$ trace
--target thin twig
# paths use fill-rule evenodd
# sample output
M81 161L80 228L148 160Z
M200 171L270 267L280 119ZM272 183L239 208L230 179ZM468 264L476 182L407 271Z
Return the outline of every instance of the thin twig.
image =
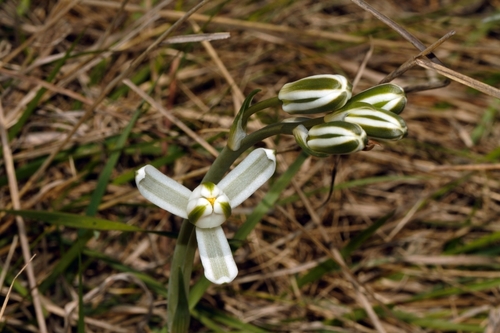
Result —
M154 299L151 292L143 281L130 273L119 273L107 277L101 284L88 292L83 296L82 301L85 304L89 302L98 295L103 295L111 285L117 281L124 281L129 283L133 283L139 286L142 290L147 299L147 311L145 317L146 320L151 316L153 309L153 303ZM79 304L77 300L67 304L64 308L64 332L71 332L71 324L70 326L71 319L75 319L77 315L74 313ZM122 327L116 326L117 331L123 331ZM84 321L88 323L90 318L85 317ZM138 325L142 327L142 324Z
M416 65L416 59L422 56L426 56L433 52L433 51L443 43L454 35L455 31L452 30L428 47L423 50L415 56L410 59L404 63L402 65L379 82L380 84L384 83L389 82L405 73L406 71L410 69Z
M206 41L210 41L226 39L230 37L230 33L226 32L222 32L218 33L201 33L171 37L164 41L161 45L165 45L183 43L201 42Z
M15 276L9 288L4 300L2 307L0 311L0 322L2 322L3 315L7 305L10 294L14 285L15 281L22 272L29 266L31 266L30 264L36 255L33 255L28 261ZM42 331L42 330L39 326L40 330L41 333Z
M422 208L423 204L427 201L427 197L423 197L418 200L406 214L403 219L401 219L391 232L384 240L388 244L407 224L420 208Z
M500 163L497 163L493 164L483 164L461 165L441 165L432 167L429 171L451 171L449 170L458 171L487 171L500 170Z
M104 44L106 40L110 35L112 31L116 28L117 24L120 20L121 15L122 15L129 0L122 0L119 8L112 21L107 27L103 35L101 35L95 46L96 49L100 49Z
M243 93L227 69L223 62L218 55L216 51L209 41L201 41L201 43L212 59L229 85L232 92L234 108L235 115L239 109L245 98ZM192 21L190 22L193 27L195 32L200 32L200 28L196 22Z
M426 49L426 46L419 40L405 29L388 17L381 13L371 6L362 0L350 0L354 3L363 9L369 12L373 15L378 19L400 34L404 38L417 48L418 50L422 51ZM442 65L442 63L433 53L429 53L428 58L432 59L433 62L437 63Z
M131 81L128 78L122 81L126 85L139 95L143 99L160 112L168 119L203 147L215 157L219 155L218 151L209 144L199 136L181 121L177 119L174 115L163 107L157 102L138 87Z
M362 0L350 0L363 9L369 12L384 23L397 32L404 38L422 52L424 51L428 58L434 63L442 66L443 64L432 51L432 50L454 34L452 32L450 36L445 35L446 39L438 41L436 46L428 48L414 36L401 26L388 17L378 11ZM445 80L422 85L405 88L405 92L416 91L421 91L445 87L450 84L450 80L446 79ZM379 83L389 82L384 79ZM408 66L412 67L411 62ZM398 77L396 75L392 78Z
M500 90L496 88L479 81L457 72L453 70L439 64L434 63L426 58L423 57L416 59L416 64L427 69L431 69L435 70L440 74L449 78L464 85L468 86L490 96L500 99Z
M352 90L354 91L362 76L367 64L373 53L374 48L373 44L370 38L370 47L363 60L358 70L352 83Z
M369 302L364 292L368 292L356 279L352 273L342 257L341 253L336 248L332 248L332 253L336 261L342 269L342 273L343 272L347 280L349 280L355 289L355 291L359 301L367 313L368 316L371 320L378 332L385 333L386 331L377 315L373 309L373 306Z
M24 82L29 83L36 84L47 89L48 90L58 94L64 95L88 105L92 105L92 100L72 90L64 88L60 86L53 84L41 79L14 71L3 68L0 68L0 74L10 77L17 78Z
M26 267L29 286L30 288L36 315L38 326L41 333L47 333L47 329L39 295L34 271L33 267L30 263L32 257L24 221L21 216L16 216L16 220L23 257L28 267ZM21 210L20 198L13 159L12 153L9 144L7 131L3 108L0 101L0 133L5 167L7 175L12 206L15 210Z
M14 235L6 260L5 264L3 265L1 274L0 275L0 289L1 291L6 276L15 250L17 246L18 240L18 236ZM0 313L0 320L2 316Z

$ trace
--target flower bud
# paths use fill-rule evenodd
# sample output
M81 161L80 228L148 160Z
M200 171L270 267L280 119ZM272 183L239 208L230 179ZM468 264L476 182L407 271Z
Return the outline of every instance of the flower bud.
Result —
M325 122L338 121L343 121L355 124L360 125L370 138L386 140L399 140L407 135L407 127L405 122L399 115L383 109L377 108L370 104L357 102L359 103L349 103L349 105L333 113L329 114L324 117Z
M188 220L199 228L213 228L221 225L231 214L231 208L227 195L216 185L210 182L206 182L199 185L191 194L188 200L187 209Z
M308 153L315 156L322 157L333 154L350 154L364 149L368 141L366 134L360 126L355 124L341 121L333 121L314 126L307 130L302 124L293 130L297 143Z
M401 113L406 105L407 100L403 88L390 83L386 83L372 87L360 93L353 96L349 101L346 106L347 107L353 103L361 102L370 104L375 107L398 114Z
M286 112L292 114L310 114L333 111L343 107L352 95L352 86L343 75L332 75L326 74L324 75L316 75L301 79L297 81L285 84L279 92L278 97L283 103L282 109Z

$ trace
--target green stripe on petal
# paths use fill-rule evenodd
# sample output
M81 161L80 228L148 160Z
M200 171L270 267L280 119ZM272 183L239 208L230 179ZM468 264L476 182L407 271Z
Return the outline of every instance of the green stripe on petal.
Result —
M224 215L227 220L230 216L232 212L232 210L231 206L229 202L218 202L220 208L220 212L220 213ZM218 209L217 209L216 210L218 213L219 211Z
M341 121L333 121L314 126L309 131L309 136L307 140L307 143L310 149L320 153L331 154L350 154L364 149L367 143L367 136L363 129L358 125Z
M196 225L196 224L200 219L200 218L204 216L204 215L207 210L207 206L205 205L198 205L191 209L190 211L187 218L188 218L190 222Z
M230 205L233 209L240 204L256 191L260 187L274 174L276 166L276 159L274 151L269 149L259 148L250 153L244 160L221 180L217 185L227 196L229 199Z
M183 218L187 218L186 208L191 191L179 183L165 175L151 165L147 165L137 171L135 179L138 188L141 194L152 203L175 215L179 216Z
M211 193L215 191L213 190L217 187L216 186L214 183L210 182L203 182L202 184L201 182L201 186L202 186L204 191L209 191Z
M219 225L219 227L203 229L199 228L196 228L196 234L200 257L204 270L205 277L210 281L216 284L229 283L237 276L238 270L233 258L232 253L223 230Z

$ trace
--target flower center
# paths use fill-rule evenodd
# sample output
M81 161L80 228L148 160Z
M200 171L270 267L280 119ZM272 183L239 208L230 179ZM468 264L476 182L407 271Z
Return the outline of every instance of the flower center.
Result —
M231 209L228 198L224 192L214 184L209 182L207 182L199 185L192 193L188 200L187 211L189 221L194 224L199 228L213 228L221 225L231 214Z
M213 197L208 197L210 198L206 198L210 203L212 206L213 207L215 205L217 198Z

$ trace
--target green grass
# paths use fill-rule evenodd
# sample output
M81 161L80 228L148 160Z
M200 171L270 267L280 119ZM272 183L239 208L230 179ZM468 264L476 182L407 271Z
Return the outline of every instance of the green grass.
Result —
M484 332L491 324L487 317L497 308L496 295L500 280L495 259L499 252L498 207L500 192L497 169L484 167L500 160L498 101L456 83L429 94L413 94L403 115L411 133L406 139L343 158L329 201L332 159L313 159L300 152L291 135L279 135L260 145L275 148L279 154L277 174L224 225L240 271L234 283L214 287L205 279L200 262L196 258L188 298L178 295L193 320L175 324L197 332L318 332L375 331L375 325L355 291L358 284L380 322L403 332ZM2 68L21 74L27 80L1 73L0 87L9 148L13 153L15 173L7 175L4 147L0 152L0 273L13 237L19 233L14 218L23 218L30 252L37 255L33 262L38 289L53 307L44 306L44 320L56 327L65 326L59 311L72 302L78 302L77 318L68 330L105 332L86 318L132 332L145 325L150 332L166 333L166 309L172 256L181 221L142 199L134 186L135 169L149 163L191 188L199 182L214 158L189 136L144 102L121 81L114 86L63 148L60 144L89 106L57 90L65 89L93 101L163 33L153 29L177 19L171 12L153 12L148 2L128 2L125 9L82 3L70 10L57 25L36 38ZM260 88L253 103L272 98L284 83L313 74L342 73L352 80L370 44L338 41L331 37L312 38L310 31L323 31L345 36L375 37L374 50L357 90L368 87L418 53L398 34L351 3L299 1L209 3L195 19L205 33L231 31L231 39L210 42L238 87L231 87L201 44L160 45L127 77L218 151L226 145L230 123L240 105L235 89L240 89L245 96ZM437 50L447 67L498 87L498 78L494 73L499 46L495 22L484 24L481 20L497 13L492 6L463 14L469 8L462 1L442 7L420 8L412 1L380 9L428 45L453 28L458 33ZM58 1L0 3L4 28L0 35L13 51L59 12ZM9 321L0 325L0 332L24 332L37 330L34 303L25 274L13 281L25 262L18 248L1 287L14 286L4 314ZM58 152L44 173L19 197L22 209L12 209L11 175L21 189L53 152ZM250 118L248 132L289 116L276 107ZM472 265L441 264L437 259L455 255L492 258L490 264ZM404 85L419 84L433 78L431 73L414 68L403 76ZM344 269L312 241L311 236L327 249L338 248L347 265ZM407 256L436 257L436 264L413 264L403 259ZM164 7L169 10L190 10L192 3L178 1ZM177 28L175 35L193 34L193 27L187 23ZM154 14L150 25L138 29L136 24L142 17ZM31 78L53 84L57 89L39 86ZM32 97L15 115L14 110L27 95ZM398 233L388 237L401 221L406 223ZM474 170L453 169L465 165L477 166ZM311 208L322 226L312 223ZM120 20L105 35L116 16ZM132 280L113 280L123 274ZM309 228L306 235L296 222ZM447 171L438 171L442 165L451 166ZM93 49L101 36L103 44ZM113 49L120 42L127 47ZM254 28L264 22L267 28Z

